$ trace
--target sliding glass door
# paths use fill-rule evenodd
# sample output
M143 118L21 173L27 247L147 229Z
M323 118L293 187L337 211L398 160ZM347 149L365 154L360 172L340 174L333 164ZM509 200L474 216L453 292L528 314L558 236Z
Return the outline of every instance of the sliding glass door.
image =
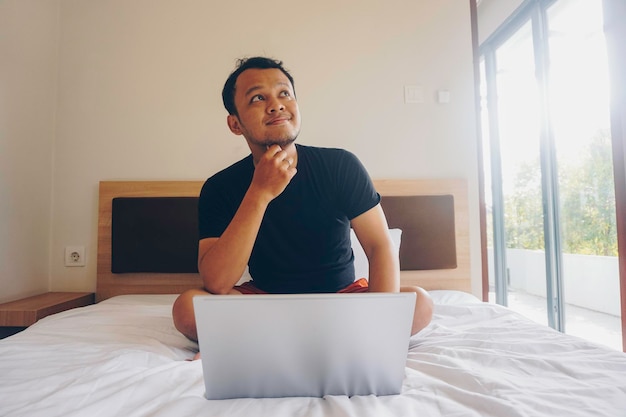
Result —
M564 273L564 301L572 307L565 310L566 332L583 336L593 331L595 326L605 326L604 332L596 332L596 338L609 344L620 341L619 320L603 322L593 318L596 312L620 316L614 186L611 150L608 69L605 40L603 34L602 4L600 0L557 1L546 12L549 32L550 70L549 88L554 141L558 165L558 182L560 191L561 233ZM587 307L590 312L581 311L577 306Z
M485 170L491 194L486 200L491 203L492 223L490 261L493 284L491 300L515 309L535 320L565 332L593 340L621 350L620 300L614 191L609 123L609 96L607 59L603 29L601 0L529 1L508 24L481 46L483 79L484 140L488 137L489 163Z
M494 275L500 278L495 285L496 302L515 308L521 301L526 306L534 305L532 310L528 309L527 314L537 321L547 323L545 296L545 261L542 207L540 156L540 128L539 97L535 73L532 31L531 23L527 22L498 47L486 62L486 66L496 75L490 91L498 92L487 100L493 128L490 142L493 198L494 234L495 249L502 245L507 249L494 252L494 268L498 270Z

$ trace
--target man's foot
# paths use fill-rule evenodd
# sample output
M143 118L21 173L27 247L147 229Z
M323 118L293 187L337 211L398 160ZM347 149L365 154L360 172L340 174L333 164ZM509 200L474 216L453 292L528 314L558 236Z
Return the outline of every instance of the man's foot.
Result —
M186 359L186 361L195 361L200 359L201 357L200 352L197 352L192 359Z

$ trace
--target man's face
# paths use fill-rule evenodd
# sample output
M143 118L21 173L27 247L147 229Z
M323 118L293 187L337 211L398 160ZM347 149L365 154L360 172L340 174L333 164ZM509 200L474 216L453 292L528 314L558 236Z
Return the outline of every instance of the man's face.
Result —
M291 83L287 77L278 69L248 69L241 73L236 81L235 100L238 116L229 115L227 121L232 132L245 137L251 147L255 146L263 150L268 146L276 144L282 147L294 142L300 131L300 115L298 106Z

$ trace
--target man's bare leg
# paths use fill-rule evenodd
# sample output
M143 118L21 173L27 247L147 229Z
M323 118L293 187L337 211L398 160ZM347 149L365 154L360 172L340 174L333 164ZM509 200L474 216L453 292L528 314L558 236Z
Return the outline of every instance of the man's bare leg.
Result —
M173 304L172 313L174 324L177 330L191 340L197 342L198 339L193 304L193 297L200 295L205 296L211 294L202 289L192 289L184 292L179 295Z
M204 296L212 294L201 288L188 290L180 294L173 304L172 313L174 324L177 330L178 330L189 339L196 342L198 341L197 331L193 303L193 297L199 295ZM233 289L229 294L236 295L242 295L239 291Z
M412 292L416 293L416 301L411 334L414 335L427 326L431 322L433 311L433 303L431 298L427 291L426 291L420 287L412 286L408 287L401 287L400 292Z

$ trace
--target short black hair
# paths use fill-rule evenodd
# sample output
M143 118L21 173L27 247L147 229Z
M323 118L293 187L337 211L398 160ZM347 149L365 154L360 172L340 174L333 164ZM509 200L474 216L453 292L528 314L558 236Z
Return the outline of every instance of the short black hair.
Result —
M283 66L282 61L264 57L252 57L248 58L237 59L237 68L231 73L226 81L222 91L222 97L224 105L229 114L239 116L236 108L234 99L237 79L241 73L248 69L279 69L289 80L295 93L295 89L293 77L291 75Z

